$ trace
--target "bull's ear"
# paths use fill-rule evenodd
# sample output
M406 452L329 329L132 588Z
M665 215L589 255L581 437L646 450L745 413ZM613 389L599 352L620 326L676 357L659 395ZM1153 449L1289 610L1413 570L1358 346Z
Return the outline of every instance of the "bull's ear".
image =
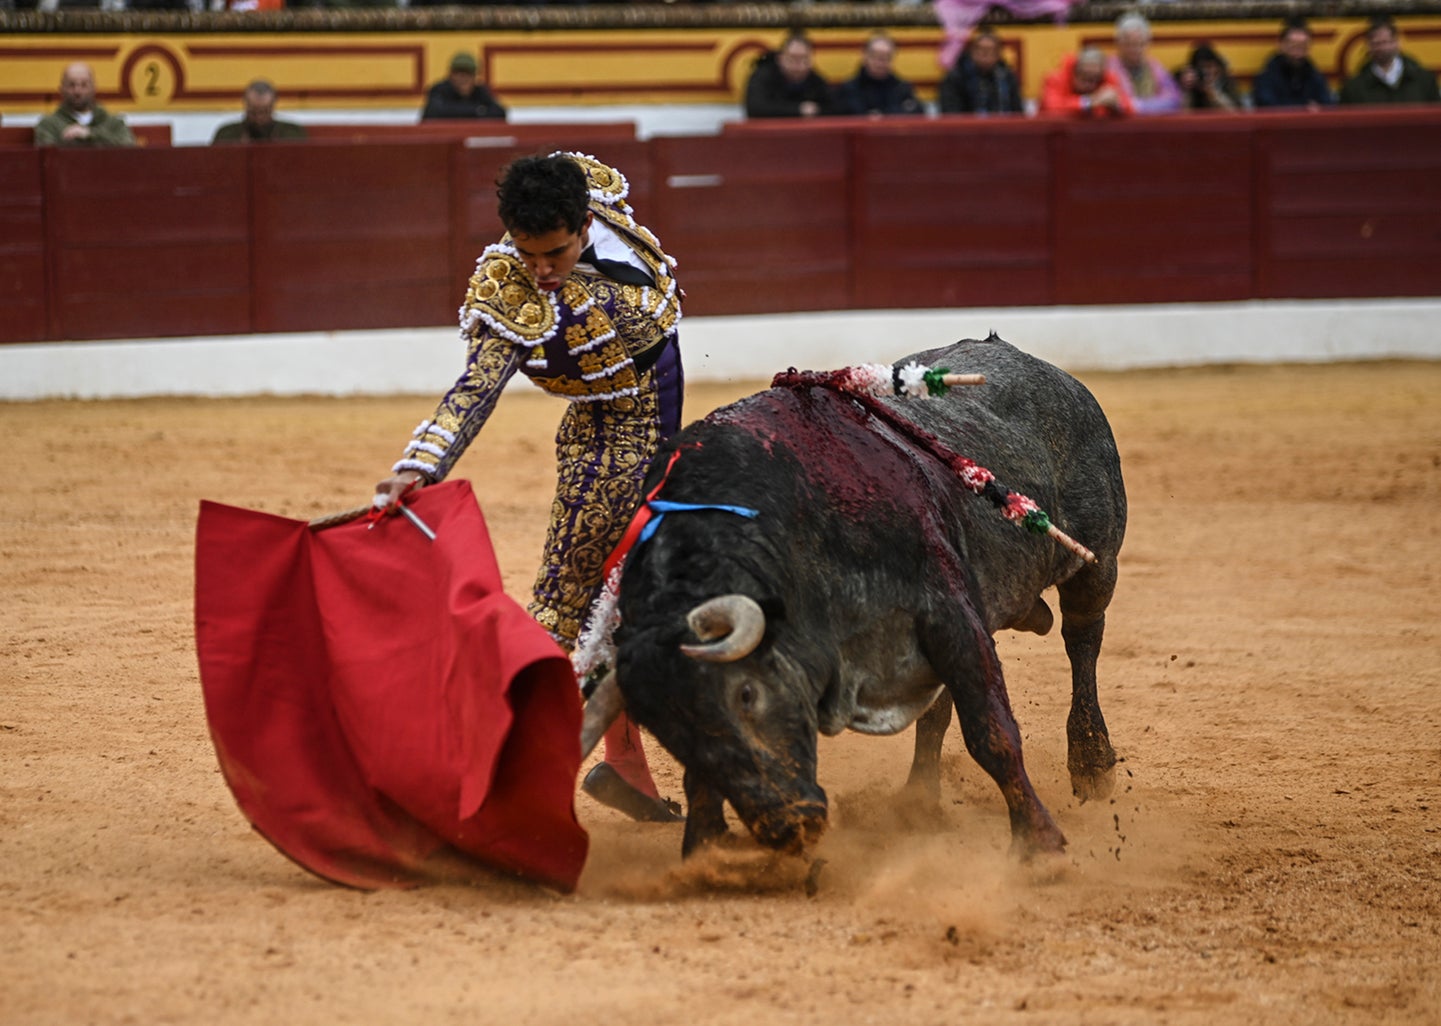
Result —
M606 731L624 710L624 699L619 689L616 671L612 669L599 683L584 707L581 735L581 760L587 758L597 745Z

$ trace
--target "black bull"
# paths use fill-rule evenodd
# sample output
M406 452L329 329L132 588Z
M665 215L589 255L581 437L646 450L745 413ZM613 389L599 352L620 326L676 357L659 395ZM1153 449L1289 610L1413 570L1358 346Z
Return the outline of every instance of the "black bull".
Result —
M1125 527L1126 505L1117 451L1106 419L1092 395L1074 378L994 337L908 356L924 365L985 374L987 383L939 397L866 400L826 387L775 387L713 412L675 437L650 468L648 494L668 472L657 498L673 502L753 508L754 519L717 509L672 513L629 555L621 582L615 673L586 708L591 721L618 701L682 763L688 808L683 847L686 854L726 833L726 800L761 844L794 852L817 840L826 823L826 796L816 781L817 733L896 733L919 719L910 783L938 795L940 749L954 703L969 753L999 785L1010 812L1013 852L1061 851L1066 840L1031 787L992 634L1006 628L1047 632L1053 619L1040 593L1057 585L1072 686L1067 761L1075 793L1084 799L1109 794L1115 757L1097 700L1096 665ZM962 481L935 451L965 456L993 472L998 482L1033 499L1057 526L1095 551L1090 565L1048 537L1025 531Z

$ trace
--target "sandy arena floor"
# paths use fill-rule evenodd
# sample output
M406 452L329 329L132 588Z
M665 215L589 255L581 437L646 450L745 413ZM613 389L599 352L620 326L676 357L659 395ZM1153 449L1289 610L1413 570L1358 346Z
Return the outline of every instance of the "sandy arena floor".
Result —
M1100 667L1102 704L1123 762L1115 801L1077 806L1063 767L1067 675L1059 635L999 637L1033 781L1072 843L1065 867L1037 875L1008 862L1005 806L953 733L946 743L944 829L913 825L891 800L908 770L911 736L822 740L821 775L834 809L818 894L808 898L792 871L762 871L745 858L681 865L679 826L637 826L580 797L593 852L578 894L565 897L511 881L367 894L327 885L297 869L248 828L220 778L205 727L191 633L193 526L201 497L306 518L363 503L432 398L0 404L0 428L12 451L0 525L0 1024L555 1023L1206 1024L1436 1023L1441 1020L1441 526L1441 362L1085 375L1116 428L1131 501L1131 525ZM459 470L475 482L512 595L525 596L544 531L558 402L529 392L509 396ZM691 391L691 417L750 389L710 386ZM680 795L679 771L659 754L661 791Z

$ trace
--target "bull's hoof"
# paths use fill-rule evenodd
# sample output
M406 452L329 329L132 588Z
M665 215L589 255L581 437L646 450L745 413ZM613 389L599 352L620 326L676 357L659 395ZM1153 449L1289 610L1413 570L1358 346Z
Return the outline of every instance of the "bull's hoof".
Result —
M1050 821L1038 825L1023 833L1013 833L1010 852L1012 857L1023 864L1030 864L1039 859L1044 863L1055 857L1064 855L1067 842L1063 833Z
M584 792L601 803L622 812L634 820L642 822L680 822L685 819L680 805L673 801L648 796L624 780L614 768L607 763L601 762L588 773L580 785Z
M1113 793L1115 782L1114 764L1101 769L1085 769L1071 768L1070 772L1073 794L1082 803L1107 799Z
M1072 788L1074 796L1081 802L1098 801L1109 798L1114 789L1114 771L1109 769L1095 773L1072 774Z

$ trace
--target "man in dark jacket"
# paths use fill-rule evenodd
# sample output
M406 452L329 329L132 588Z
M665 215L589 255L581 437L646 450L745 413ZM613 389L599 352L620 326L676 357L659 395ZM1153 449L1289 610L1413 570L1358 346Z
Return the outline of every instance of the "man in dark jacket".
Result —
M808 38L799 32L787 37L778 50L765 54L758 59L747 85L745 100L745 114L751 118L786 117L811 117L835 113L829 83L813 69L813 47Z
M505 119L507 113L506 108L499 103L486 86L478 81L478 61L469 52L459 52L451 59L448 77L430 86L420 120L444 119L485 118Z
M876 32L868 40L864 50L862 63L855 77L841 84L835 94L836 113L850 115L923 114L924 107L915 95L912 84L894 75L893 69L896 47L894 41L883 32Z
M1366 34L1370 58L1356 76L1347 81L1340 94L1340 102L1347 104L1414 103L1437 102L1441 100L1435 73L1423 67L1416 60L1400 51L1399 36L1396 26L1389 18L1379 17L1371 21Z
M942 113L971 113L981 115L1023 113L1023 101L1017 77L1002 58L1000 40L988 27L975 32L955 64L942 80L939 90L939 105Z
M1287 22L1281 32L1278 51L1267 63L1253 83L1252 98L1255 107L1304 107L1313 111L1335 104L1336 100L1324 76L1310 59L1311 32L1303 20L1294 19Z

